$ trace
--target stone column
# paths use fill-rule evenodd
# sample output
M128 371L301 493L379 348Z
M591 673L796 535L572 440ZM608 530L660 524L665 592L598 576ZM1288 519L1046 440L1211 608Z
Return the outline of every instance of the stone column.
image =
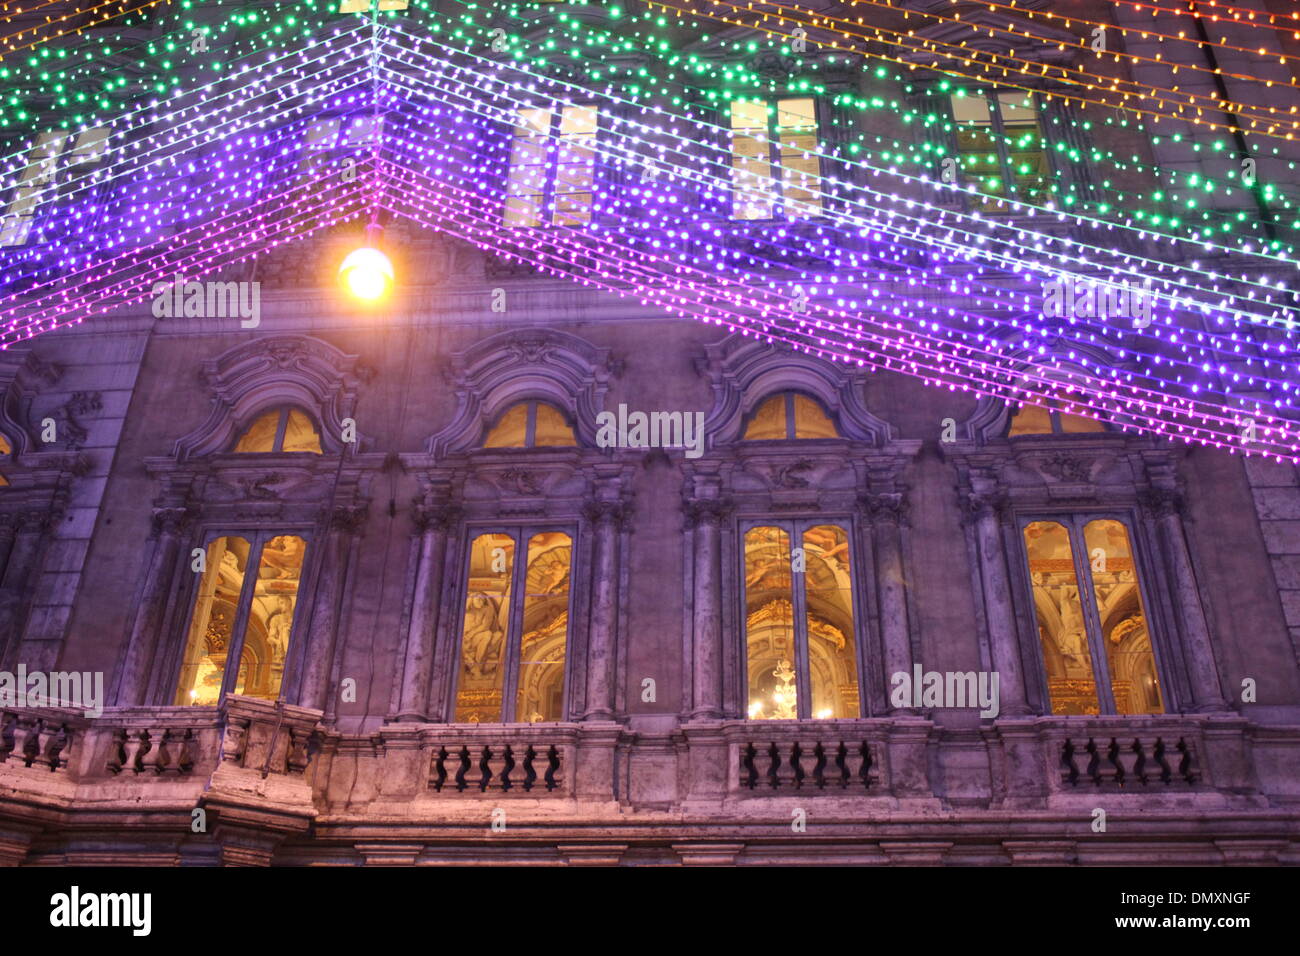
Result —
M911 676L913 663L902 554L901 529L904 520L905 500L901 493L865 495L862 501L870 517L879 604L879 622L882 645L886 700L890 699L890 680L893 674L901 672ZM890 705L890 713L910 713L913 708L897 708Z
M692 630L691 720L720 719L723 715L723 662L724 652L721 619L721 524L731 509L729 503L718 499L688 499L685 513L694 530L694 582Z
M1155 487L1144 495L1144 502L1156 521L1174 594L1174 607L1179 620L1194 712L1226 712L1229 708L1223 694L1208 624L1204 612L1181 517L1183 502L1180 494L1172 488Z
M427 722L428 699L435 640L439 619L448 529L460 517L457 509L444 505L428 505L418 501L414 508L415 521L419 534L418 564L410 619L404 647L402 676L398 706L393 719L402 722Z
M151 665L154 660L165 611L181 557L181 549L194 514L184 506L154 509L152 535L155 544L147 568L145 585L132 624L130 636L109 698L116 707L147 704ZM169 705L172 700L168 699L161 702Z
M330 509L319 573L316 578L314 602L305 651L299 658L303 662L297 702L298 706L325 711L337 641L343 583L346 579L351 539L363 525L366 514L365 506L346 506Z
M592 607L587 649L586 704L582 719L588 721L608 721L614 718L615 665L617 660L616 633L619 562L618 557L618 534L624 513L624 505L616 501L595 501L588 504L585 514L593 526L594 550L592 569Z
M967 505L974 528L986 623L988 629L992 664L999 677L1000 716L1022 716L1029 713L1016 618L1014 611L1000 516L1005 498L993 488L977 486L968 496Z
M16 514L0 515L0 577L2 577L7 567L10 554L13 548L17 526L20 520L20 516Z

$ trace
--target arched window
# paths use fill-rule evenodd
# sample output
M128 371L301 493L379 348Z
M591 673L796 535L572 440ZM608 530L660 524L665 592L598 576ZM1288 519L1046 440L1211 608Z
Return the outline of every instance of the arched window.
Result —
M795 392L785 392L770 396L761 402L751 416L743 436L744 441L806 439L831 439L841 437L835 424L816 400Z
M547 403L536 401L526 401L511 406L488 432L483 444L483 448L560 447L573 447L578 444L573 429L559 410Z
M235 453L303 452L322 454L320 436L310 416L298 408L282 407L265 412L255 419L239 438L234 448Z
M1107 431L1104 423L1093 418L1065 411L1069 407L1080 407L1083 398L1071 396L1063 400L1047 399L1044 406L1024 404L1011 415L1008 436L1052 434L1095 433Z
M565 662L569 633L572 538L563 531L532 531L516 528L478 534L472 541L464 593L464 612L453 721L457 723L536 722L566 720ZM516 554L527 543L527 563L517 562Z
M228 693L275 701L280 692L298 604L298 594L307 543L301 536L254 533L218 536L204 550L203 572L193 607L174 703L178 705L216 705ZM227 666L231 658L239 662L237 667ZM250 566L258 569L255 576L248 574Z
M1058 715L1119 714L1160 714L1166 711L1141 592L1141 583L1128 527L1120 519L1080 516L1026 521L1022 530L1051 712Z
M744 578L747 714L752 719L853 718L861 717L849 536L842 525L767 522L744 533ZM791 540L799 542L792 553Z

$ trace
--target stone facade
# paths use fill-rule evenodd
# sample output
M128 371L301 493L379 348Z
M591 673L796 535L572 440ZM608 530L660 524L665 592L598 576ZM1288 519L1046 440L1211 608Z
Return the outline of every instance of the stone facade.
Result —
M315 278L355 236L347 231L271 253L239 275L264 281L259 328L220 318L154 318L145 303L42 336L0 358L0 429L14 449L0 468L0 670L103 672L110 697L100 717L63 707L5 708L0 716L0 859L9 864L399 865L445 863L1259 864L1300 862L1300 482L1295 468L1123 431L1007 436L1011 409L895 373L859 371L501 263L446 238L400 226L387 235L404 247L397 291L379 311L364 311ZM1054 714L1021 531L1036 516L1112 516L1128 527L1164 707L1161 714ZM746 528L834 521L848 533L858 716L748 720L753 674L746 661ZM560 720L454 723L474 535L514 529L560 529L572 539ZM232 693L215 706L176 705L178 675L199 585L191 557L217 535L298 534L307 542L279 692L267 699ZM597 415L618 407L703 413L704 451L600 447ZM1000 713L895 702L890 678L914 670L999 674ZM839 437L753 442L744 433L763 400L788 391L814 400ZM484 447L484 436L512 408L533 401L560 410L576 444L526 448ZM235 443L269 408L301 408L318 432L320 452L235 453ZM49 417L59 439L39 439Z

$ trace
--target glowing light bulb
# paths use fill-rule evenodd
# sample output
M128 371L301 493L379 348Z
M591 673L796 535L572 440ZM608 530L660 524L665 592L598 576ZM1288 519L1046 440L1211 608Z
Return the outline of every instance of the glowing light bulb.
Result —
M386 296L394 283L395 275L391 262L385 254L376 248L366 246L354 250L346 256L339 268L339 276L348 292L355 298L367 302L377 302Z

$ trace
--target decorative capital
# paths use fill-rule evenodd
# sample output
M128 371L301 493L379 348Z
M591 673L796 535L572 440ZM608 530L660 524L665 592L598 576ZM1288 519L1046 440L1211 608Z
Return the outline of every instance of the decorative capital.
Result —
M981 491L971 491L962 496L962 503L967 520L974 521L989 517L1001 519L1006 513L1009 506L1009 500L1005 492L999 489Z
M459 521L462 513L459 507L445 503L430 504L422 498L416 497L412 503L412 514L414 523L418 531L422 534L429 531L443 531L447 530Z
M161 507L153 509L152 522L152 536L156 538L162 535L176 537L184 535L188 530L195 516L193 509L188 507Z
M685 499L683 509L689 525L693 527L704 525L719 526L734 510L734 504L728 499L701 498Z
M629 505L624 502L616 500L610 501L595 500L585 503L583 507L583 514L592 524L609 523L617 528L630 517L631 509Z
M359 532L364 525L368 512L367 505L343 505L332 508L329 515L329 525L332 530L353 534Z
M1153 487L1142 491L1139 495L1139 501L1148 512L1157 518L1181 514L1184 507L1184 500L1182 494L1174 488Z
M906 523L908 507L906 495L901 492L888 493L866 494L859 497L860 505L873 522L891 522L901 524Z

